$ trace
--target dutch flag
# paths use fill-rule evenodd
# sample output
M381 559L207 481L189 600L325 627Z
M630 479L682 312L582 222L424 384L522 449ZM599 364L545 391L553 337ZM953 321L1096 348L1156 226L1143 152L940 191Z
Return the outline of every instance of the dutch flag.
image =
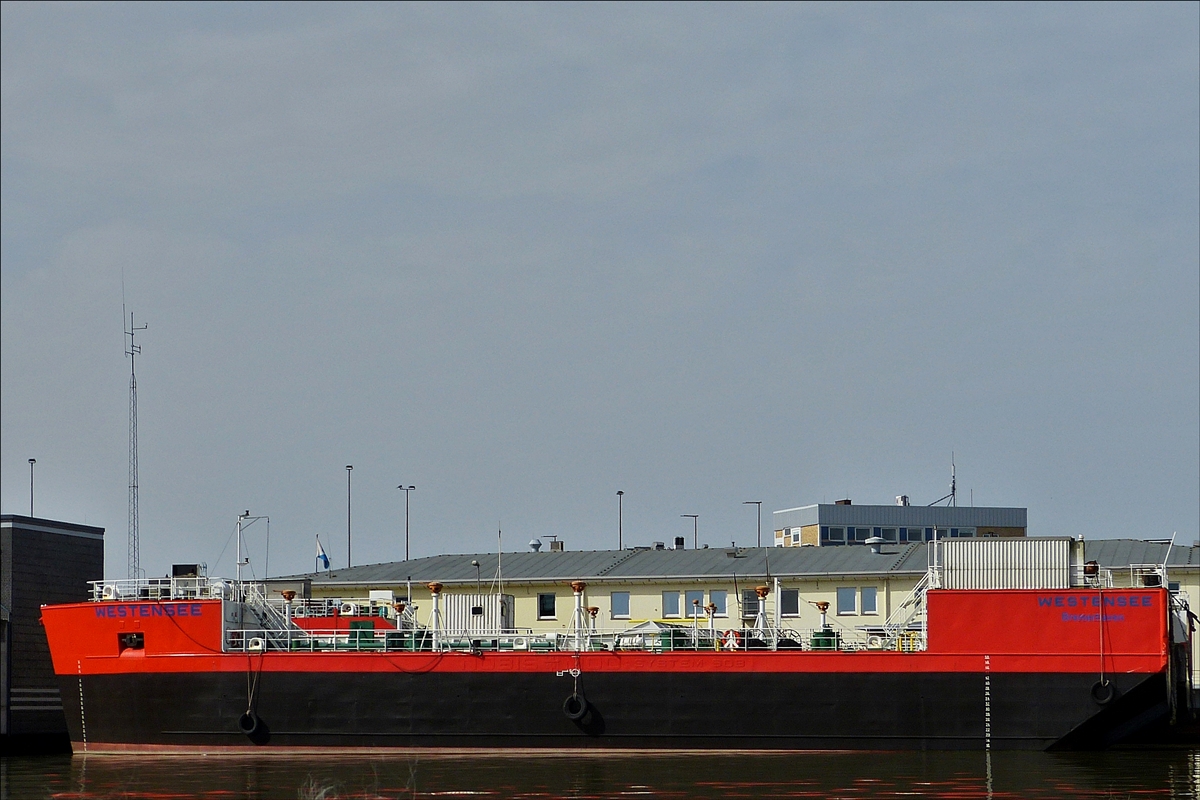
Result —
M316 539L316 548L317 546L316 558L319 563L321 568L328 570L330 569L330 561L322 545L320 544L319 535Z

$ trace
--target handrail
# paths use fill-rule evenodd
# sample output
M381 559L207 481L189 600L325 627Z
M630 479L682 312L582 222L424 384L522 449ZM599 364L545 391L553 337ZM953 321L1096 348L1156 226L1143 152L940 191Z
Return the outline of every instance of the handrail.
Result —
M868 630L796 629L787 628L770 631L755 630L752 626L731 630L737 633L730 637L728 631L682 627L651 631L607 630L586 631L581 637L573 631L536 633L513 631L481 631L442 629L435 638L430 628L344 628L319 630L291 628L280 629L261 626L227 631L225 645L226 652L288 651L293 652L569 652L592 651L662 653L762 650L847 651L888 649L884 639ZM899 639L891 649L907 651L924 649L911 639Z

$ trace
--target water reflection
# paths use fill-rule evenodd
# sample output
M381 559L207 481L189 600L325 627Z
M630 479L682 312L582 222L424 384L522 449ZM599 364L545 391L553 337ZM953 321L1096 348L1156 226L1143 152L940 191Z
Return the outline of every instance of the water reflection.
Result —
M1181 749L1080 754L1007 753L909 753L661 754L597 753L550 755L541 752L499 755L433 753L330 755L117 756L6 758L0 764L0 798L154 798L239 798L303 800L402 798L799 798L1053 798L1200 797L1200 753Z

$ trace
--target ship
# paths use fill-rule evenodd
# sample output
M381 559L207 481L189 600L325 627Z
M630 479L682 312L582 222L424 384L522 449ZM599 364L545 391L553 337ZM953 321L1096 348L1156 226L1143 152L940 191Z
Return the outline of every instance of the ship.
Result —
M763 613L732 628L717 624L712 608L698 609L688 624L643 623L611 631L597 627L596 610L584 605L585 581L570 582L575 602L569 629L543 632L513 628L503 594L460 596L487 625L454 625L455 594L434 580L427 585L433 606L422 620L410 604L375 598L306 599L259 583L195 575L94 583L88 602L43 606L41 613L75 753L256 751L297 749L440 748L771 750L1004 750L1099 749L1139 740L1191 720L1191 612L1166 579L1166 566L1148 572L1138 586L1116 587L1101 579L1094 563L1076 565L1066 586L1007 586L986 563L992 545L982 541L957 545L976 569L972 581L951 580L936 542L930 545L929 570L887 621L858 635L831 625L822 606L819 625L803 632L783 627ZM774 589L766 580L754 589L762 599Z

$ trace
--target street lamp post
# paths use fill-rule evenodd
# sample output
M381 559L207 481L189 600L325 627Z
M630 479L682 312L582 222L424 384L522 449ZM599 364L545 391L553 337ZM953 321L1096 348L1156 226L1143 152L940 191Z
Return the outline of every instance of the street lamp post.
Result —
M409 493L417 488L414 486L404 486L403 484L397 487L399 490L404 491L406 496L405 505L405 561L409 560L410 556L409 539Z
M347 563L348 568L352 566L351 553L351 477L352 465L346 465L347 483L347 552L348 556Z
M28 462L30 466L30 517L34 518L34 466L37 460L33 458L29 458Z
M744 501L743 504L752 504L757 506L758 517L757 540L757 546L761 548L761 509L762 501Z
M619 490L616 494L617 494L619 502L619 513L618 536L618 551L623 550L623 498L624 492Z
M693 519L694 533L694 549L698 549L698 514L682 514L679 516Z

